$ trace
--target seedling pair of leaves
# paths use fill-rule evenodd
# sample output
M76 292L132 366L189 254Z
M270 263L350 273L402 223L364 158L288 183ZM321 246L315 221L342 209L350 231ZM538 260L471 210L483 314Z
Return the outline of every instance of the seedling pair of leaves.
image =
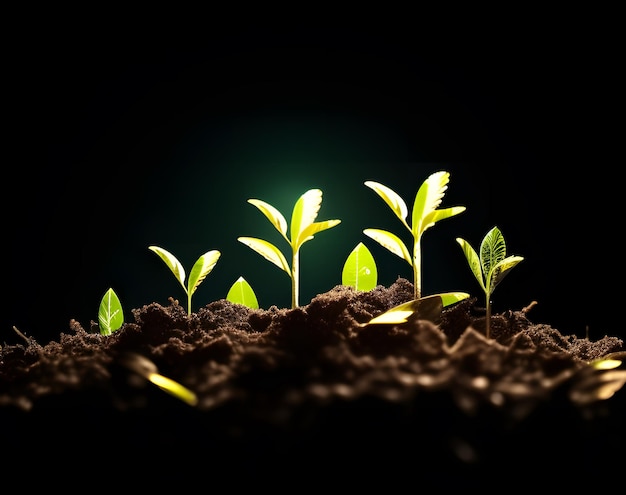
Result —
M478 254L468 242L462 238L457 238L456 240L462 248L471 270L478 282L485 295L486 313L486 329L485 334L487 338L490 338L490 323L492 307L491 297L496 287L510 271L514 267L525 258L513 255L507 257L507 250L505 240L499 228L495 225L484 237L480 246L480 254Z
M248 202L258 208L263 214L278 231L288 244L290 248L291 265L282 251L275 245L265 240L254 237L238 237L238 241L246 245L287 273L291 279L291 305L293 309L299 306L299 281L300 271L299 258L300 250L305 243L313 239L315 234L334 227L342 221L335 219L317 222L315 220L321 207L322 193L321 189L310 189L300 196L296 202L292 211L289 235L287 221L281 212L273 206L266 202L258 199L249 199Z
M420 300L422 293L421 266L422 257L421 252L421 239L425 231L441 220L460 214L467 209L463 206L457 206L439 209L441 203L448 186L450 174L444 170L432 174L424 181L418 190L414 200L410 226L407 221L408 209L404 200L394 191L385 185L372 181L366 181L365 185L375 191L385 202L412 236L412 247L411 251L397 235L385 230L374 228L365 229L363 233L374 240L394 254L405 260L413 268L414 300Z

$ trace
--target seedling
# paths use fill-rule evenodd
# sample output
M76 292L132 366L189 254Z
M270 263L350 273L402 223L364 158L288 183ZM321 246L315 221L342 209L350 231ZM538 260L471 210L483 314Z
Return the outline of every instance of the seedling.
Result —
M491 301L491 296L495 288L510 271L515 266L525 258L518 256L506 256L506 244L503 236L500 230L494 226L485 236L482 241L480 247L480 257L468 242L461 238L456 239L462 248L471 270L485 294L486 312L486 337L490 339L490 323L492 306Z
M192 297L198 287L205 278L214 268L221 254L219 251L215 250L208 251L198 258L191 270L187 284L185 284L185 278L186 274L182 265L175 256L163 248L156 246L149 246L149 249L155 252L165 263L170 269L185 291L187 295L187 313L191 316L192 304Z
M285 217L273 206L261 200L255 199L248 199L249 203L257 207L280 233L290 246L291 250L291 268L282 252L274 245L262 239L251 237L238 237L239 241L248 246L283 270L291 277L292 309L299 306L299 251L304 243L314 238L314 234L338 225L341 221L336 219L319 222L315 222L322 200L322 191L318 189L311 189L302 194L295 204L292 212L290 236L287 235L288 226Z
M117 295L111 287L105 293L101 300L99 307L98 317L100 332L103 335L110 335L124 324L124 317L122 305Z
M255 293L251 286L241 275L233 284L228 291L226 299L231 302L244 305L253 309L258 309L259 307L258 301Z
M377 283L377 267L374 259L368 248L360 241L347 258L342 271L342 284L348 286L354 287L357 291L368 291L376 287Z
M420 299L422 294L421 279L421 237L425 231L439 221L461 213L467 209L463 206L457 206L437 210L447 189L450 173L443 171L432 173L421 185L415 197L412 213L412 226L408 224L406 220L408 210L405 202L398 194L386 186L374 181L366 181L365 185L375 191L386 203L392 210L411 234L413 239L412 254L401 239L391 232L380 229L369 228L362 231L368 236L393 253L406 261L413 268L414 300Z

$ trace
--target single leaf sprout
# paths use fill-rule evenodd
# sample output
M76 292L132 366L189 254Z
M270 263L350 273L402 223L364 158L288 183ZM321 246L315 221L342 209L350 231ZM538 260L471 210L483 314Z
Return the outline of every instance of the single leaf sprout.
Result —
M410 251L398 236L386 230L371 228L363 230L365 234L393 253L406 261L413 269L414 299L420 299L422 294L421 273L421 238L425 231L439 221L456 215L466 210L465 206L456 206L442 209L438 209L446 192L450 174L441 170L430 175L419 188L415 198L412 213L411 226L407 222L408 209L403 199L389 187L374 181L366 181L365 185L376 192L396 215L404 226L412 234L412 250Z
M226 299L231 302L244 305L253 309L258 309L259 307L258 301L255 293L249 283L244 278L240 276L230 288L227 294Z
M506 251L506 244L503 236L500 230L494 226L485 236L482 241L480 247L480 254L479 256L469 243L460 237L456 239L463 251L468 262L470 268L485 294L486 314L486 337L490 339L490 324L492 305L491 300L491 296L496 287L510 271L510 270L525 258L518 256L507 256Z
M113 289L109 288L102 298L99 307L98 318L100 333L103 335L110 335L124 324L124 316L121 303L117 295Z
M318 189L311 189L302 194L295 204L292 212L290 233L288 236L288 226L285 217L273 206L261 200L249 198L248 202L258 208L279 232L289 245L291 252L291 266L279 248L267 241L252 237L238 237L238 241L246 245L287 273L291 279L292 309L299 306L299 252L304 243L313 239L315 234L338 225L341 221L337 219L315 222L322 202L322 191Z
M149 246L149 249L156 253L165 263L170 269L183 288L187 295L187 313L191 316L192 308L192 297L198 287L208 274L212 271L221 255L220 251L214 250L208 251L198 258L191 270L187 284L185 284L186 273L182 265L175 256L163 248L156 246Z
M360 241L347 258L342 271L342 284L348 286L354 287L357 291L368 291L376 287L378 274L375 261L369 249Z

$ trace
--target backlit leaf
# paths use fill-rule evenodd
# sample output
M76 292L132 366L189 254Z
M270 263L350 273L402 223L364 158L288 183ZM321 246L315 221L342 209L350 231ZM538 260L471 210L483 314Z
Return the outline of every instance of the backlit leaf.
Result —
M304 235L303 231L313 223L316 219L321 206L322 198L322 191L319 189L311 189L301 195L294 206L291 221L291 239L292 245L296 251L305 240L308 240L309 235Z
M216 250L211 250L199 257L190 271L187 290L189 296L193 294L202 281L206 278L207 274L211 272L220 258L221 253Z
M186 274L184 269L182 265L176 257L172 254L166 250L160 247L156 246L149 246L149 249L156 253L166 264L170 269L183 288L187 291L187 287L185 285L185 278Z
M406 218L408 214L408 209L405 202L395 191L384 185L374 181L366 181L364 184L375 191L385 202L389 207L409 230L411 230L406 222Z
M368 291L376 287L377 283L377 269L375 261L369 249L360 241L347 258L342 271L342 284L353 287L357 290L362 291Z
M243 305L257 310L259 307L258 301L255 293L249 283L241 276L240 276L230 288L227 294L226 299L234 303Z
M411 255L406 246L400 238L394 234L385 230L370 228L364 230L363 233L374 240L394 254L405 260L412 266L413 263Z
M238 237L238 241L239 241L251 248L266 259L274 264L286 272L291 276L291 271L288 262L280 250L275 246L267 241L258 238L248 237Z
M110 335L124 324L124 317L121 303L117 295L111 287L106 292L101 300L99 308L98 317L100 332L103 335Z

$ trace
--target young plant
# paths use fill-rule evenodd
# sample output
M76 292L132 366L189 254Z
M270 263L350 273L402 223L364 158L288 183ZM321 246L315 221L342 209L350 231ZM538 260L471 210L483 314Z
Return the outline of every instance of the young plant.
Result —
M117 295L111 287L105 293L101 300L99 307L98 317L100 332L103 335L110 335L124 324L124 317L122 305Z
M360 241L346 259L342 272L342 284L348 286L354 287L357 291L368 291L376 287L377 283L377 267L374 259L368 248Z
M241 275L233 284L228 291L226 299L231 302L244 305L255 310L259 308L258 300L254 291L250 285Z
M279 232L289 245L291 249L291 267L281 251L275 246L267 241L252 237L237 237L239 241L251 248L266 259L285 271L291 279L292 309L299 306L299 252L304 243L313 239L315 234L338 225L341 221L336 219L319 222L315 222L322 200L322 191L318 189L311 189L302 194L295 204L292 212L290 236L287 235L288 227L285 217L273 206L263 201L256 199L249 199L248 202L258 208Z
M506 244L503 236L500 230L494 226L485 236L482 241L480 247L480 257L468 242L461 238L456 239L463 251L468 262L470 268L485 294L486 312L486 337L490 339L491 300L491 296L495 288L510 271L515 266L525 258L512 255L507 257L506 252Z
M208 251L198 258L191 270L187 284L185 284L185 278L186 274L182 265L175 256L163 248L156 246L149 246L149 249L156 253L165 263L170 269L185 291L187 295L187 313L191 316L192 304L192 297L199 285L214 268L221 254L219 251L215 250Z
M421 279L421 239L424 232L438 221L454 216L466 210L465 206L456 206L442 209L438 209L447 188L450 174L444 171L440 171L432 174L425 180L418 190L413 205L411 226L406 221L408 210L405 202L399 195L388 187L373 181L366 181L365 185L375 191L386 203L396 215L412 236L412 252L410 252L402 240L394 234L386 230L369 228L362 231L368 236L390 251L406 261L413 269L414 299L420 299L422 294Z

